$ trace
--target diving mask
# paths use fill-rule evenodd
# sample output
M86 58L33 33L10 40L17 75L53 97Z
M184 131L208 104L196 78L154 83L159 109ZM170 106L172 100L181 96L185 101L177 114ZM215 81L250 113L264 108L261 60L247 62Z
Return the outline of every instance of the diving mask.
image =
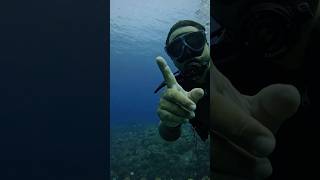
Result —
M184 34L181 35L177 37L165 47L165 49L167 53L171 58L171 59L180 63L182 63L187 60L201 55L203 51L205 45L207 41L206 40L206 36L205 31L200 30L202 31L191 32Z

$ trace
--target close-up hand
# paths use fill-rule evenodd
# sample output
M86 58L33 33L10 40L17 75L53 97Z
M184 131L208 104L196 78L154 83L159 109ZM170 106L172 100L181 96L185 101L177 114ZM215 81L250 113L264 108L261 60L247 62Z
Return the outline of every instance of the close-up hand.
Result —
M183 89L177 82L171 70L164 59L160 56L155 59L161 71L165 81L167 87L161 97L160 102L158 106L157 113L162 123L170 127L175 127L183 123L188 122L188 120L194 118L195 116L196 105L199 100L203 97L204 93L203 89L199 88L195 88L188 92Z
M212 154L213 158L214 180L236 180L265 179L272 174L272 166L267 156L274 151L276 143L275 135L283 122L291 117L297 110L300 104L300 95L297 89L293 85L279 84L274 84L263 88L260 92L253 96L248 96L239 92L224 75L219 72L213 64L210 70L211 85L210 83L210 120L212 125L211 129L214 135L212 140L213 142Z

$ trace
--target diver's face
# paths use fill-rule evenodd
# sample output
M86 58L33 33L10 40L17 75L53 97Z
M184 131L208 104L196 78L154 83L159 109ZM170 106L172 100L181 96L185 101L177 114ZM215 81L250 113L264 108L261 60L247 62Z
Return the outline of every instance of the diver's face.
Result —
M209 68L210 56L210 52L209 47L207 43L205 43L202 53L200 56L193 57L188 59L185 59L181 62L174 60L173 61L177 68L183 73L190 70L197 69L201 68L203 72L197 74L193 76L192 77L193 80L197 80L197 79L202 77L204 72ZM187 33L200 31L196 28L192 26L186 26L177 29L170 35L169 40L169 44L175 39L180 36Z

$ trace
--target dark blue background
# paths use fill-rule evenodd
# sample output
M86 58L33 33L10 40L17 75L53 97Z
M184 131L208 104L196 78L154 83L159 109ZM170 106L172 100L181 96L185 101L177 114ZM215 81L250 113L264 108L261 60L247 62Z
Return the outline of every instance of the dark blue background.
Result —
M109 33L108 12L109 8L105 0L88 1L57 0L53 1L32 0L28 1L9 1L0 3L0 157L0 179L66 179L70 180L77 179L104 179L108 165L107 154L108 125L107 121L108 113L107 101L108 90L107 83Z

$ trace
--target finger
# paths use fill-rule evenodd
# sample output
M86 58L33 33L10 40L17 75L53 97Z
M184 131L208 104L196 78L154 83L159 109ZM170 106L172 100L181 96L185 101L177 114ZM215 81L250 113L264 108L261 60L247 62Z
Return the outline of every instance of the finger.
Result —
M195 103L196 103L204 96L204 92L203 89L199 88L196 88L192 89L189 93L188 91L187 95L189 98L190 99Z
M167 89L166 93L163 94L163 98L178 105L182 108L184 108L188 111L194 111L196 108L196 104L190 99L180 91L179 91L175 89Z
M167 64L165 60L165 59L160 56L158 56L157 58L156 56L156 61L159 67L159 68L161 71L168 88L171 88L177 84L177 82L174 75L173 74L170 68Z
M158 108L157 113L161 121L162 122L167 125L171 127L175 127L179 125L180 124L187 122L188 120L184 118L177 116L174 114L165 110Z
M245 112L236 104L232 101L226 96L224 96L219 93L215 93L211 102L210 108L211 106L210 116L214 130L215 130L239 146L245 149L249 152L255 155L260 157L269 155L273 150L275 146L275 139L271 131L266 128L262 124Z
M182 108L176 104L173 103L165 99L161 98L160 100L159 107L160 108L164 110L166 110L171 113L183 118L190 119L194 118L195 117L195 113L192 111L187 111L186 109Z
M283 122L288 119L293 115L294 115L298 108L300 104L300 95L298 90L294 86L281 84L275 84L267 87L263 89L257 94L251 98L251 112L254 117L267 127L275 134L280 127Z
M225 176L228 175L239 178L241 177L245 179L264 179L272 174L272 167L270 161L266 158L260 158L253 156L249 153L240 147L229 141L225 139L220 137L219 135L214 135L214 143L211 143L211 155L213 159L213 168L214 172Z

